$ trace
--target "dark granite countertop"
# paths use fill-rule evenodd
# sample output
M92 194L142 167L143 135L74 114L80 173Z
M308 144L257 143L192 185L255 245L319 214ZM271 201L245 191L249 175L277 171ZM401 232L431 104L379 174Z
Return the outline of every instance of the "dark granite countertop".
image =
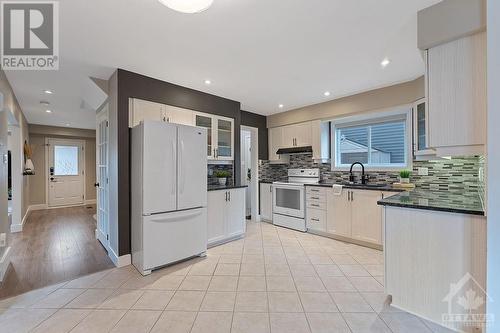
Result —
M418 209L433 210L447 212L468 214L484 216L484 209L480 197L478 193L465 193L462 191L434 191L414 190L414 191L397 194L378 201L379 205Z
M207 188L209 190L207 191L225 190L241 188L245 188L249 186L246 185L238 185L240 184L233 185L235 184L221 185L217 184L215 185L211 185L209 184Z
M272 184L273 182L274 181L268 180L259 180L259 183Z
M306 184L306 186L333 187L331 186L335 184L342 185L344 189L345 188L349 189L370 190L382 191L399 192L404 192L405 190L403 189L395 188L388 184L365 184L367 185L357 184L353 185L353 184L338 183L328 182L320 182L316 184Z

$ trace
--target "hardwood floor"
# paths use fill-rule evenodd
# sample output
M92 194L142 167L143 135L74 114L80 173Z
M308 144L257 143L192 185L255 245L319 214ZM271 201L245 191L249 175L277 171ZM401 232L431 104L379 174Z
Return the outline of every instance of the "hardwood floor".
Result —
M114 267L105 250L95 238L96 221L91 217L96 211L95 205L89 206L33 211L25 224L22 232L11 234L11 264L5 280L0 286L0 299L19 294L53 284L73 279L80 276Z

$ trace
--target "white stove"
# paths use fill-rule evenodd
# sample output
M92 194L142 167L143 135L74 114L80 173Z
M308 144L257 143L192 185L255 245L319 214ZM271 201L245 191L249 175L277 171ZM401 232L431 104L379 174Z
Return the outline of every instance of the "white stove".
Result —
M288 182L273 182L273 224L301 231L306 232L305 211L305 184L311 184L318 183L320 179L320 173L319 169L288 169Z

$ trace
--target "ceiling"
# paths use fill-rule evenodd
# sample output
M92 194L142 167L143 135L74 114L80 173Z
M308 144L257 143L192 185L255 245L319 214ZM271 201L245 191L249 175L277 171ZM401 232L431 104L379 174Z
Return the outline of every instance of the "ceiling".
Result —
M95 113L81 100L88 76L107 79L117 67L242 102L243 110L267 115L413 79L423 74L424 66L416 44L416 14L418 10L439 2L438 0L214 0L213 6L200 14L183 14L172 11L155 0L60 0L60 69L56 71L7 71L6 73L29 123L95 129ZM40 100L49 100L52 113L47 114ZM385 69L380 64L385 57L392 61ZM52 95L43 94L46 89L54 91ZM208 86L204 82L207 78L213 83ZM324 91L329 91L331 96L324 96Z

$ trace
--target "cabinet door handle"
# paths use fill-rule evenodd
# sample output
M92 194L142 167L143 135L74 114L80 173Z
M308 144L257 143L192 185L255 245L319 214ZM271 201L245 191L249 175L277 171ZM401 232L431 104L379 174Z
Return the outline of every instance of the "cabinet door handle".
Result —
M226 190L225 195L225 200L227 203L228 199L228 193Z
M231 200L231 193L229 190L228 194L228 198L230 202Z
M272 194L272 184L270 187L270 191Z
M351 201L351 191L348 191L348 201Z
M354 201L354 193L355 192L351 191L351 201Z

